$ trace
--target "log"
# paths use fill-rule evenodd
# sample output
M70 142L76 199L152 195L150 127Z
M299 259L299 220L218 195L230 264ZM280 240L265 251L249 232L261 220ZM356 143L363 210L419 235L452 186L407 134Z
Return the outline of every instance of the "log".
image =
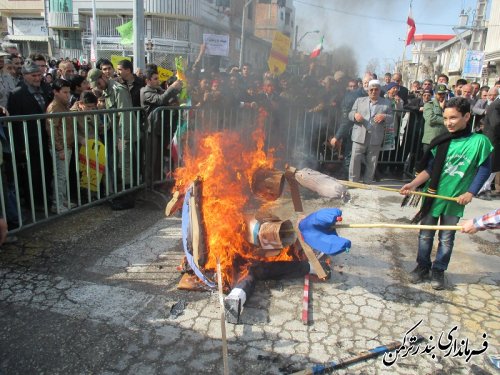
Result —
M337 199L342 198L347 194L347 188L336 179L327 175L308 168L304 168L295 173L295 178L300 185L325 197Z

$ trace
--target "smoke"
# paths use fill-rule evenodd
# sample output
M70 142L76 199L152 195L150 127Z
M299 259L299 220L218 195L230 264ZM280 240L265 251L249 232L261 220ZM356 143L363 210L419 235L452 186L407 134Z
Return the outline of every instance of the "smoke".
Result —
M398 13L397 0L387 0L382 3L369 0L339 1L315 0L295 2L296 10L296 23L299 29L299 36L313 28L319 30L324 36L324 49L329 52L343 45L350 46L354 51L361 74L364 70L369 59L373 57L385 57L378 55L383 52L376 51L389 41L380 39L380 29L387 27L382 21L375 18L395 18L404 16ZM308 50L318 42L308 35L301 45L301 49ZM404 31L404 21L402 21L401 30L401 36ZM313 26L310 21L314 19ZM392 42L397 41L397 36Z

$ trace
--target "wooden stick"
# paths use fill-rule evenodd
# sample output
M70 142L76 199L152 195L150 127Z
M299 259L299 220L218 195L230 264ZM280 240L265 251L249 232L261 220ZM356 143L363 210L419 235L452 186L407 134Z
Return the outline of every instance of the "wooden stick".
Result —
M314 271L318 277L318 278L322 280L326 280L327 275L316 256L313 249L303 240L302 235L299 228L298 229L298 224L294 224L294 228L297 235L297 239L299 242L308 260L312 266Z
M399 229L436 230L462 230L463 227L458 225L457 226L445 225L432 225L410 224L401 224L379 223L362 223L360 224L337 224L331 227L331 229L347 228L388 228ZM281 231L286 233L286 230Z
M303 300L302 321L303 324L308 325L309 315L308 317L309 303L309 295L310 279L309 274L308 272L305 276L304 281Z
M372 185L365 184L351 181L342 180L338 180L338 182L346 186L357 188L373 190L373 189L377 190L381 190L399 193L400 189L391 188L382 186ZM451 201L458 202L458 198L432 194L418 191L410 191L409 194L414 195L418 195L426 197L442 199Z
M217 262L217 272L218 290L221 313L220 319L221 319L222 346L223 352L223 357L224 375L229 375L228 356L228 349L226 333L225 318L225 311L223 298L222 281L220 260L218 257Z
M410 224L400 224L378 223L371 223L369 224L337 224L331 228L333 229L344 228L390 228L405 229L442 230L461 230L463 226L439 225L432 225Z

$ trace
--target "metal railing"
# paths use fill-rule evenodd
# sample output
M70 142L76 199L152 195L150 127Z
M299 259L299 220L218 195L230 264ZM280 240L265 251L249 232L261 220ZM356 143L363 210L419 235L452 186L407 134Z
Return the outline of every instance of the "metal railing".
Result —
M8 220L10 232L31 226L72 210L114 198L143 186L142 172L143 168L141 138L143 116L141 108L132 108L125 110L103 110L4 117L0 119L2 144L4 160L0 177L0 201L2 216Z
M267 108L263 117L263 107L257 109L239 105L212 105L201 107L158 107L146 117L142 108L18 116L0 118L0 136L2 140L4 160L0 177L0 200L2 216L8 220L11 232L31 226L77 209L112 199L136 189L146 187L154 189L159 185L173 182L175 169L181 165L185 148L196 155L200 138L214 132L235 131L240 133L242 142L252 141L252 133L258 124L262 124L265 132L264 151L273 153L277 168L282 168L287 164L302 168L307 166L318 170L342 167L348 157L343 152L330 148L328 140L337 133L342 115L335 110L310 112L299 106L285 105L277 111ZM396 110L394 150L380 152L379 163L383 174L385 168L397 170L400 175L412 176L415 159L419 158L422 127L421 115ZM350 143L350 136L343 143Z

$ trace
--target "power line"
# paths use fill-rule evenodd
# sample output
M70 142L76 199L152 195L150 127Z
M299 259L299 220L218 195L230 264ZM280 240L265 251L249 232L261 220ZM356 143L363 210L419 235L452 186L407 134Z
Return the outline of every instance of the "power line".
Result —
M406 23L406 19L403 20L399 19L392 19L383 17L379 17L362 14L351 12L341 10L316 4L308 3L304 1L296 0L293 2L302 4L308 6L325 10L349 16L363 18L376 20L388 22L398 23L399 24ZM440 26L453 27L457 25L446 24L426 23L422 22L418 22L418 25L433 26Z

